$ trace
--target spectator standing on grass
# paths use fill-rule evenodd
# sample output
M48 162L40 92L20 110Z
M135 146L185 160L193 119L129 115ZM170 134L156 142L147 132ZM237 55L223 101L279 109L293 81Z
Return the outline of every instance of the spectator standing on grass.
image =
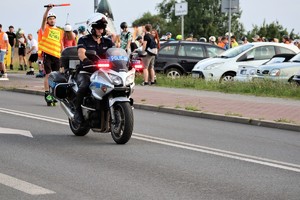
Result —
M189 41L193 41L193 34L191 34L193 33L189 34L187 38L184 40Z
M78 41L78 32L75 28L75 30L73 30L73 32L75 35L76 45Z
M233 36L231 36L231 47L233 48L239 46L239 45L236 40L236 38L233 34Z
M256 35L252 38L253 42L261 42L262 41L259 35Z
M25 54L26 56L26 48L27 40L26 38L23 30L21 30L19 31L19 35L20 35L18 40L19 44L18 52L19 58L19 64L20 66L18 70L25 70L26 72L27 68L27 64ZM23 67L24 64L24 69Z
M152 27L150 24L146 24L144 28L144 32L145 32L143 40L143 45L142 50L147 52L147 54L144 58L143 56L143 62L144 66L143 73L144 80L142 84L140 85L151 85L155 84L155 77L154 64L155 58L157 54L158 50L157 49L157 45L155 41L155 39L151 33L152 29ZM149 73L150 75L150 84L149 81Z
M38 45L39 50L43 52L43 59L44 69L46 73L44 80L45 99L48 106L48 103L53 101L53 97L49 94L49 86L48 82L49 74L53 71L59 71L60 67L60 63L59 59L61 55L61 53L63 49L63 31L55 26L56 22L56 16L54 13L48 12L53 8L54 4L48 4L44 14L43 17L41 27L40 29L42 34L41 41L39 41L39 47Z
M72 26L70 24L66 24L64 28L63 44L64 49L65 48L73 46L76 46L76 37L74 33L72 31Z
M6 33L2 31L2 24L0 24L0 77L5 78L7 78L6 68L4 62L4 58L5 56L8 52L8 47L9 43L8 41L8 37Z
M86 35L86 30L85 26L82 25L78 27L78 39L81 38L81 37Z
M241 38L242 44L246 44L249 43L246 36L244 36Z
M13 70L13 63L14 51L16 43L16 34L14 32L14 28L11 24L11 26L9 26L9 30L5 33L8 35L9 43L11 47L11 55L10 70Z
M290 41L290 40L289 36L285 35L283 35L282 40L283 43L286 44L291 44Z
M155 40L157 47L157 49L160 49L160 38L157 30L156 29L152 29L151 33Z
M29 72L28 70L27 75L34 75L34 68L32 67L32 63L36 62L38 59L38 45L37 41L33 38L32 34L28 34L29 46L29 51L26 53L31 55L30 56L28 60L29 68Z
M209 39L209 43L214 44L212 45L217 45L216 41L216 37L214 36L210 36Z
M166 34L166 38L167 42L169 40L174 40L172 37L172 33L171 32L167 32Z
M43 78L45 75L43 61L43 53L42 51L38 49L38 66L39 72L36 76L36 78ZM38 38L38 44L41 41L42 37L42 32L40 28L37 32Z
M126 51L129 56L131 50L130 47L132 39L132 36L131 32L129 32L127 23L126 22L122 22L120 25L120 27L122 30L120 37L121 42L120 47Z
M118 48L122 47L121 46L121 42L120 35L116 35L115 43L115 47Z
M139 35L139 37L138 35L135 41L131 43L131 52L132 52L139 48L143 45L143 40L142 36Z
M226 50L229 48L228 42L229 44L228 38L225 36L224 35L221 39L221 40L218 44L218 46Z

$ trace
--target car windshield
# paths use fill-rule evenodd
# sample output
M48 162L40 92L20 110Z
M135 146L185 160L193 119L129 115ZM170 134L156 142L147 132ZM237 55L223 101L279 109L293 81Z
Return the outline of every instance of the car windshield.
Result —
M290 61L291 62L300 62L300 54L297 54L297 55L293 57Z
M216 57L221 58L232 58L237 56L247 50L254 46L253 44L246 44L244 45L240 45L242 46L235 47L224 52L218 56Z
M273 58L264 64L266 64L281 63L284 62L285 58L285 57L275 57Z

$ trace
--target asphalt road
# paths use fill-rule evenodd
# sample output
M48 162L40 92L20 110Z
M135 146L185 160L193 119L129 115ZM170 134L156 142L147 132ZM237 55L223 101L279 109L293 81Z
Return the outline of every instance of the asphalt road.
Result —
M140 110L134 109L135 125L133 137L126 145L116 145L110 135L90 132L86 137L77 137L72 134L68 126L67 119L60 107L47 107L41 96L0 91L0 199L56 199L82 199L86 200L93 199L299 199L300 193L300 133L296 132L203 119Z

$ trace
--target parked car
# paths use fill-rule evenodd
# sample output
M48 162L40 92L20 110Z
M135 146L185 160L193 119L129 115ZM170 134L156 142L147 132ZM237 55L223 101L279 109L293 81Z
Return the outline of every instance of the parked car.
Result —
M238 67L237 74L234 78L234 81L244 81L242 82L251 81L253 77L254 76L256 75L257 66L245 66L241 65ZM264 66L272 64L277 63L287 62L297 54L292 53L294 54L278 54L274 55L271 59L261 65L265 65Z
M237 72L239 65L258 66L269 60L271 58L276 54L285 53L296 53L300 52L300 51L296 46L292 45L288 45L280 43L264 42L256 42L242 45L235 47L226 51L220 55L214 58L209 58L198 62L194 67L192 71L192 76L198 78L203 78L207 80L224 81L232 81Z
M294 81L298 84L296 85L299 85L300 87L300 70L294 75L293 80Z
M201 60L207 58L214 57L218 55L225 51L225 50L215 45L208 43L188 41L167 41L162 44L155 62L155 71L164 73L171 77L178 77L182 75L190 73L196 63Z
M278 63L267 65L263 65L258 67L256 71L256 75L252 78L255 80L256 79L266 79L270 80L279 81L290 82L294 80L293 78L298 71L300 71L300 54L298 54L292 58L287 62L282 63Z

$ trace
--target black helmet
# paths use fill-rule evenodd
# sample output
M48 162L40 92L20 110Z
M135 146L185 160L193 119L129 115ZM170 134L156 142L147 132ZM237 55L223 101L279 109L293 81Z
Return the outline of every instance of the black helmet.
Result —
M128 26L126 22L122 22L120 25L120 28L123 29L127 28Z

